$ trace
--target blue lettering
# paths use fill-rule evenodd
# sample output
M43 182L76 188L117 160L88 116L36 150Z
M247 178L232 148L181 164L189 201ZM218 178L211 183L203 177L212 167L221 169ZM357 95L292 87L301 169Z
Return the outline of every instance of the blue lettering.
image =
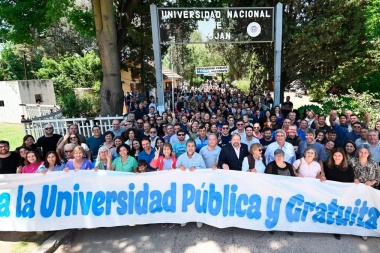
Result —
M0 217L9 217L10 215L10 211L9 207L10 203L10 194L8 193L2 193L0 196Z
M117 207L117 211L118 215L123 215L127 213L127 204L126 200L128 199L128 195L126 191L122 191L118 193L117 200L117 204L118 202L119 207Z
M326 224L330 224L328 225L334 224L335 220L333 217L334 213L337 211L338 207L337 203L337 199L333 199L329 205L328 204L328 208Z
M144 183L143 186L143 190L136 193L135 207L136 213L136 214L140 215L143 214L147 214L148 210L148 203L149 189L149 185L146 183Z
M282 199L281 198L277 198L274 200L275 199L271 196L268 197L267 210L267 218L265 221L265 226L270 229L276 226L278 222L279 217L280 207Z
M316 203L314 202L305 202L304 204L304 208L302 212L301 221L305 221L307 217L308 211L313 212L316 205Z
M99 191L95 193L94 198L92 204L92 211L95 216L99 216L103 214L105 208L100 206L104 204L106 198L105 193L103 191Z
M312 216L312 220L315 222L324 223L326 222L325 214L326 215L327 208L326 204L322 203L321 203L315 208L317 212Z
M110 216L111 212L112 203L115 203L118 199L118 197L116 191L112 191L112 192L107 191L106 194L106 209L105 214Z
M78 198L79 200L79 196L78 192L80 187L78 183L76 183L73 188L74 190L73 196L72 211L72 215L77 215L78 207L78 202L79 204Z
M250 205L247 210L247 217L250 219L255 219L257 220L261 218L261 214L260 210L261 206L261 197L257 194L253 194L255 195L251 195L249 199L249 203Z
M87 192L86 194L86 199L83 192L79 192L80 206L81 204L82 215L88 215L89 213L90 208L92 200L92 192Z
M295 208L293 213L293 209L297 204L297 206L301 206L304 202L304 196L300 194L298 194L296 195L291 197L287 204L286 205L286 217L289 222L299 222L301 214L302 209L300 208Z
M244 194L241 194L238 198L236 204L236 214L240 217L244 217L246 214L247 210L242 208L242 204L244 204L246 206L248 203L248 195Z
M66 191L64 192L58 192L58 197L57 201L56 214L57 217L61 217L63 205L63 201L65 201L66 204L64 214L66 215L64 216L69 216L70 214L72 203L71 195L70 192Z
M229 186L228 184L224 186L223 203L223 215L225 218L228 214L228 210L229 196Z
M337 212L336 219L335 217L336 223L336 225L341 226L339 225L347 226L347 220L345 219L343 219L343 212L345 207L343 206L339 206Z
M193 185L191 184L184 184L183 187L183 191L182 208L182 212L187 212L188 210L188 206L194 202L195 198L195 189Z
M350 226L353 226L355 223L359 210L358 206L360 205L361 201L360 199L357 199L355 202L356 207L354 207L353 212L352 211L349 223Z
M171 187L170 190L166 191L163 196L163 204L162 202L163 207L166 212L170 212L175 213L176 211L176 183L171 183Z
M195 210L199 213L206 213L207 211L208 192L209 191L205 190L203 192L203 201L201 201L202 190L196 190L195 205ZM205 184L204 182L202 185L202 189L205 185Z
M229 200L230 198L229 212L229 216L234 216L235 214L236 199L236 195L235 191L236 192L238 188L235 184L231 186L231 194Z
M149 212L152 213L158 213L162 212L163 209L161 204L162 202L162 195L160 191L156 190L155 190L150 193L150 199L152 200L149 205Z
M376 230L377 228L377 219L379 218L380 214L379 210L378 210L374 207L373 207L369 209L368 214L369 218L365 223L365 228L370 229Z
M51 216L53 214L55 207L57 192L57 185L52 185L51 187L51 191L49 200L49 204L47 204L48 200L49 191L49 187L48 185L44 185L43 187L41 204L40 207L40 212L42 217L47 218Z
M220 213L222 202L222 196L220 192L216 192L215 189L215 184L210 184L210 189L208 206L208 210L211 215L214 216L218 215Z
M360 208L359 212L359 216L357 220L357 225L361 227L364 227L365 225L363 221L365 216L368 212L369 208L367 206L367 201L364 201L361 208Z
M134 201L135 197L134 199L134 194L133 189L134 191L135 186L132 182L130 185L129 183L129 189L130 189L129 193L128 206L128 214L133 214Z

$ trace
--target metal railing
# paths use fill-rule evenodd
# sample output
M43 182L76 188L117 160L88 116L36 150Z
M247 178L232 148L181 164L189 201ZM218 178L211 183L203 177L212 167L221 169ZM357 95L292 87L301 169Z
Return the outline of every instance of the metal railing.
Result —
M59 112L61 112L61 109L56 105L33 104L20 104L21 107L22 105L23 110L23 114L25 119L30 119L39 118L43 119L45 117L51 118L54 117L62 117L62 114L59 115ZM52 113L56 113L55 115L51 115Z

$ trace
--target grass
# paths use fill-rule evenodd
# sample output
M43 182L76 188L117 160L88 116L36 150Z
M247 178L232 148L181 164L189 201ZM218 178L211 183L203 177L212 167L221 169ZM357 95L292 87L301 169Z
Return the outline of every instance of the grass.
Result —
M32 232L26 233L20 239L19 237L19 241L14 243L11 250L12 253L24 253L31 252L35 250L44 242L55 233L51 231L48 232L44 232L43 234L37 234L36 232Z
M11 151L18 147L22 145L22 139L24 135L22 124L21 124L20 124L0 123L0 139L2 140L6 140L10 142L10 149Z

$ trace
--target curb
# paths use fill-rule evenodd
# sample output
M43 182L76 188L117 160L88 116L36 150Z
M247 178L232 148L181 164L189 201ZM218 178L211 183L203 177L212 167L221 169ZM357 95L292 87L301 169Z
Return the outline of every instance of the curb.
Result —
M69 238L74 236L76 234L76 230L71 229L69 230L62 230L57 232L49 238L41 245L35 250L34 249L33 253L50 253L55 252L55 251L63 242Z

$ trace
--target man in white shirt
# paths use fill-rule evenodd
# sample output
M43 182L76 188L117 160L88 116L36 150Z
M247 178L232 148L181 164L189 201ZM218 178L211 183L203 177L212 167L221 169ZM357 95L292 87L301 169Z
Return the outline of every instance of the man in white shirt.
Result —
M296 159L296 155L295 152L294 147L291 143L285 142L286 138L286 134L284 130L280 129L277 129L275 133L275 137L276 141L270 144L267 148L265 153L266 163L268 164L273 161L274 161L274 151L278 149L279 149L283 150L285 154L284 159L284 161L293 164Z

